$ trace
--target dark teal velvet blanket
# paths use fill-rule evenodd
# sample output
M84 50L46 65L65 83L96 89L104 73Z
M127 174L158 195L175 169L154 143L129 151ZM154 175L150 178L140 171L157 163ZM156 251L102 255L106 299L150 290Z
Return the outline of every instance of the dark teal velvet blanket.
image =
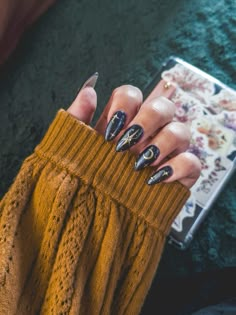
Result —
M104 0L59 0L34 26L25 36L0 78L0 145L1 149L0 164L1 173L0 192L2 196L15 176L23 159L31 152L40 139L59 108L68 106L76 94L78 88L88 76L97 71L101 74L97 87L99 106L95 119L99 116L109 96L114 88L122 84L133 84L143 89L159 69L163 60L170 55L176 55L201 68L236 89L236 0L162 0L156 1L122 0L118 1ZM196 297L204 293L205 299L213 288L211 274L236 267L236 173L231 179L215 203L188 250L184 252L176 250L171 245L167 245L150 295L157 300L154 289L161 295L160 284L167 283L174 289L173 282L185 286L183 292L187 293L188 280L194 281L196 275L204 274L202 284L206 279L206 286L198 290ZM186 314L198 304L189 297L190 308L178 312L176 305L175 311L158 311L158 306L154 302L155 311L147 314ZM174 290L170 290L172 296L162 297L173 301ZM222 287L225 278L222 274L219 281Z

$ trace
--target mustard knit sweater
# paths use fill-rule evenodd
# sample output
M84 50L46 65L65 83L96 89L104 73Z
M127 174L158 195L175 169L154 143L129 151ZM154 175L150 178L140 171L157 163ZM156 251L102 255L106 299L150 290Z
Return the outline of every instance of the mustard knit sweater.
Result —
M41 143L36 148L34 153L24 161L20 171L13 184L0 203L0 315L70 314L77 315L120 314L139 314L157 268L167 234L174 219L189 195L189 191L178 182L148 186L145 182L152 172L150 168L137 173L133 169L135 158L130 152L116 154L114 144L105 142L103 137L88 126L78 121L63 110L60 110Z

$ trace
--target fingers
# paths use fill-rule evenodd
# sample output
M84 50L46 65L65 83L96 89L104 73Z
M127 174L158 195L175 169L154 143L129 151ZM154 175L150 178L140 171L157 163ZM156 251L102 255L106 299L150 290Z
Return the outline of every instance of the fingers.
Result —
M170 98L173 94L175 90L175 86L174 86L168 82L167 82L164 80L160 80L158 84L153 88L152 89L145 99L145 102L149 102L151 100L160 96L165 96L166 98ZM150 90L150 88L147 89Z
M173 94L174 90L173 86L166 88L166 82L162 79L146 99L143 104L143 96L141 91L137 87L130 85L124 85L119 87L114 90L106 106L96 124L95 128L99 133L104 135L107 128L108 123L111 122L112 117L119 111L123 112L127 115L126 120L123 130L127 126L137 113L141 105L142 106L148 102L160 96L164 96L167 98ZM119 133L120 129L116 126L110 125L111 133L113 133L112 130L115 129L115 138ZM114 140L114 135L109 138L108 134L109 130L105 136L107 140ZM125 116L121 114L123 113L118 113L119 117L123 118Z
M96 71L93 75L88 78L80 89L80 90L75 100L72 104L68 109L67 111L76 118L81 121L87 124L89 124L91 121L95 112L97 104L97 95L94 89L95 86L98 79L98 74Z
M174 181L178 181L190 189L196 181L200 175L201 169L201 164L198 158L194 155L188 152L184 152L179 154L166 162L158 168L148 180L149 185L157 184L161 182L166 182L166 183Z
M87 124L89 124L91 121L95 112L97 104L97 95L95 91L92 87L86 87L81 90L76 98L72 104L68 109L68 112L79 120Z
M154 136L161 128L172 120L174 116L175 108L174 104L166 98L161 96L161 97L153 99L149 102L145 102L140 109L138 113L130 123L120 139L117 144L116 151L124 151L134 146L138 143L141 144L145 142L149 138Z
M167 98L162 95L170 96L173 90L163 90L163 82L161 81L154 93L143 102L143 96L141 91L136 87L129 85L123 85L114 90L102 114L95 127L98 132L105 136L106 141L115 141L117 151L131 150L138 155L134 168L140 170L147 166L153 167L154 173L148 181L149 186L163 181L168 183L177 180L189 188L195 183L200 174L201 165L197 157L187 152L191 136L190 131L183 123L173 121L175 110L175 105ZM94 88L94 81L90 78L80 92L75 100L69 108L68 112L88 125L91 121L96 108L97 100L97 96Z
M157 184L163 181L168 182L176 181L177 180L187 187L190 188L196 181L200 174L201 166L199 159L193 154L186 152L189 146L191 135L189 128L185 125L181 123L172 121L161 129L159 133L153 138L147 141L144 147L138 157L135 164L135 169L140 170L147 166L151 165L155 171L148 181L149 185Z
M189 146L191 135L189 128L185 125L179 122L173 121L163 127L155 137L149 139L144 143L139 145L138 148L139 152L140 152L135 164L135 169L140 170L145 167L150 165L155 166L159 164L166 158L169 156L173 156L187 150Z
M175 105L167 98L160 94L173 93L173 90L163 91L163 82L161 82L152 97L148 97L142 104L142 93L136 88L132 86L123 86L116 89L113 93L98 125L101 133L105 133L105 137L108 141L112 140L117 143L116 150L121 151L130 150L139 155L135 164L135 169L139 170L147 166L152 166L155 171L153 175L148 181L150 185L158 183L162 181L169 182L178 180L184 185L189 188L194 184L199 176L201 168L199 160L193 155L185 151L188 149L191 136L189 128L182 123L173 121L175 110Z
M131 85L124 85L115 89L112 94L102 114L95 127L98 132L105 135L106 140L110 141L114 139L118 135L122 128L125 128L127 125L137 113L143 101L143 97L142 93L138 88ZM106 125L110 122L109 126Z

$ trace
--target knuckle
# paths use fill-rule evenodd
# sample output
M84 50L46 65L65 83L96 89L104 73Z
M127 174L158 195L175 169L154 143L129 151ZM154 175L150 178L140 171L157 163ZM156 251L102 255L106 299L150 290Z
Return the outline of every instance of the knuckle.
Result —
M176 141L179 142L183 143L189 147L191 136L190 128L184 124L180 122L170 122L166 127L168 131L172 137L176 138Z
M160 119L169 121L173 119L175 111L175 107L174 103L165 97L164 96L160 96L162 97L155 98L151 100L147 106L148 106L155 112L157 112L160 118Z
M139 100L137 101L142 102L143 98L143 95L140 89L132 85L124 85L117 87L113 92L113 96L118 97L124 97L124 96L130 99Z
M194 174L195 174L199 176L201 172L202 167L201 164L200 160L197 157L197 156L189 152L184 152L183 154L186 164L186 165L193 175Z

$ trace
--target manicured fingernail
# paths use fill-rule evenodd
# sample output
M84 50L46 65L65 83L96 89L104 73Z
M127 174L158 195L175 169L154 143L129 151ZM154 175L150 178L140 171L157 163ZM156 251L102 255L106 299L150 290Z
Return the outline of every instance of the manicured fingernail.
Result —
M173 169L169 166L164 166L164 167L160 169L150 177L147 183L148 185L152 185L158 183L159 183L173 175Z
M135 170L140 170L151 164L156 160L160 153L160 152L159 148L154 145L150 145L142 152L141 152L136 161L134 166Z
M86 87L90 87L95 88L98 78L99 75L98 72L95 72L93 75L88 78L82 86L82 88L81 86L78 90L78 92Z
M134 145L140 140L143 135L143 129L141 126L137 125L134 125L129 128L128 128L124 134L119 140L116 147L116 151L119 152L124 151L130 148Z
M109 122L106 129L105 134L105 139L106 141L110 141L114 139L117 136L124 126L126 119L126 113L122 111L117 111L113 116Z

